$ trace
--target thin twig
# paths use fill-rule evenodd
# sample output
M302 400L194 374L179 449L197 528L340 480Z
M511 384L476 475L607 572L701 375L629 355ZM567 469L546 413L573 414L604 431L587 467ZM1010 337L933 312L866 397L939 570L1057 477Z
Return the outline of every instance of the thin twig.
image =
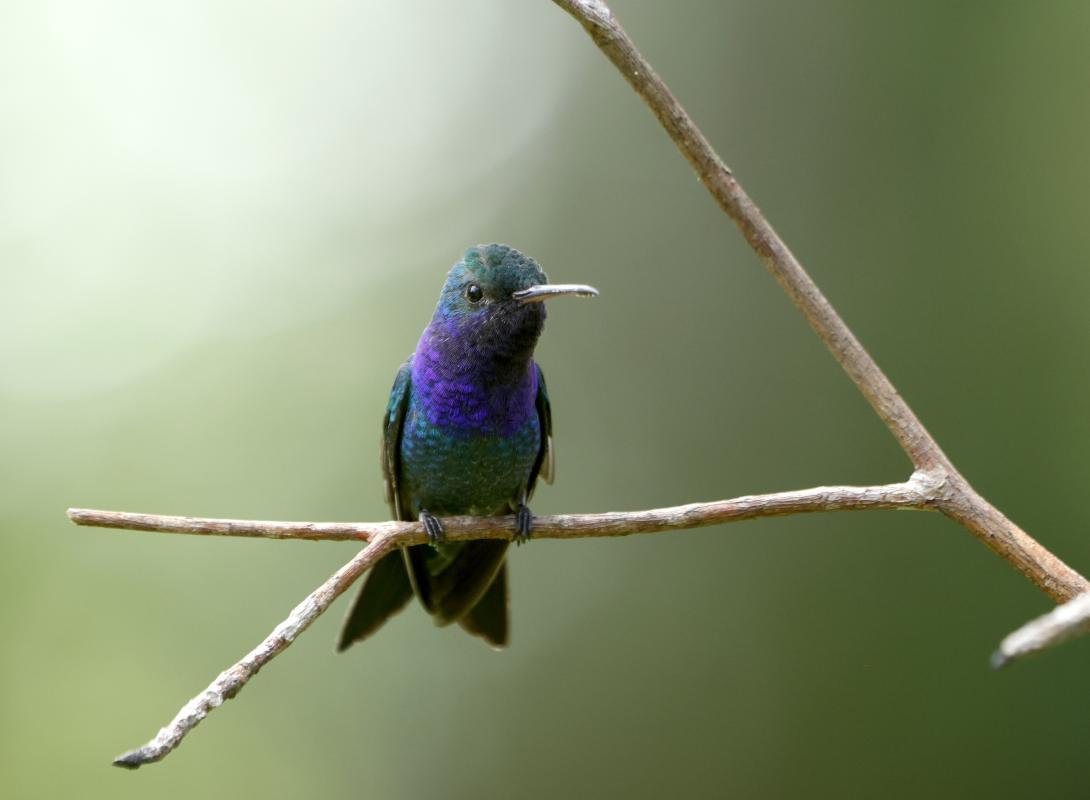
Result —
M618 536L686 529L763 517L827 511L904 508L921 509L932 507L941 485L929 473L918 471L907 482L869 487L842 486L814 488L642 511L534 517L534 539L559 539ZM265 521L199 518L73 508L67 514L76 525L142 531L204 535L335 541L372 541L380 537L404 547L428 541L420 522L330 523ZM444 532L449 540L510 539L515 529L509 517L453 517L443 519Z
M144 746L118 756L113 763L117 766L133 769L162 759L178 746L186 734L194 728L214 709L235 696L265 664L289 646L308 627L364 572L395 546L394 537L376 535L363 550L294 608L286 619L275 628L264 640L237 663L220 674L205 690L185 704L172 721Z
M1078 636L1090 633L1090 594L1083 594L1043 615L1027 623L1006 637L992 657L992 666L998 668L1023 657L1046 649Z
M720 207L737 225L741 233L885 423L917 469L947 473L943 491L936 506L975 535L1058 603L1090 590L1090 584L981 497L962 476L796 259L668 88L639 51L606 3L601 0L552 0L583 26L595 43L649 107Z

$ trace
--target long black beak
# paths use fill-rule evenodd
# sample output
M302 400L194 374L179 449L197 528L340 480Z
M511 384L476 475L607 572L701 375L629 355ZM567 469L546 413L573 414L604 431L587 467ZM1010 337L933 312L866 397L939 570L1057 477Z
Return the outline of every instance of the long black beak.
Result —
M565 284L544 284L533 286L513 293L512 297L523 304L541 302L555 297L568 296L593 297L598 295L598 291L589 285Z

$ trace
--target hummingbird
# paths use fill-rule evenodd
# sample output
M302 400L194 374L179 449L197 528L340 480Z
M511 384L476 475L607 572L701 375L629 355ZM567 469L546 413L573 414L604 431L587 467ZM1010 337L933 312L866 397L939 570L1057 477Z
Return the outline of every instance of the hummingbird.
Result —
M434 315L420 338L415 351L399 369L385 411L380 449L386 500L396 520L421 520L430 542L389 553L372 568L344 622L337 647L340 651L374 633L415 596L439 626L457 622L465 631L500 649L509 641L506 540L447 541L440 517L457 515L488 516L512 515L514 540L521 544L532 536L533 515L527 505L539 479L551 484L555 473L551 406L543 374L532 357L546 318L545 300L566 296L596 296L591 286L551 284L535 260L504 244L489 244L469 248L447 274Z

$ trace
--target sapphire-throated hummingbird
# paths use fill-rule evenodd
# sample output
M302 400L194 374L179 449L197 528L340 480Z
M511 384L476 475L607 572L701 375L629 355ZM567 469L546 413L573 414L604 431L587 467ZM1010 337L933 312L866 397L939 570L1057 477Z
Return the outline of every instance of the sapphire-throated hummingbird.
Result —
M384 418L381 457L388 504L397 520L422 520L431 544L410 547L386 556L373 567L346 618L338 644L340 650L376 631L388 618L403 608L414 593L439 626L455 622L497 648L508 643L508 599L505 560L507 540L445 541L439 517L453 515L494 516L512 514L516 541L523 542L531 535L532 515L527 505L538 478L551 483L554 474L551 410L543 376L532 355L546 316L543 301L557 296L596 296L596 290L589 286L550 284L536 261L505 245L491 244L469 248L448 274L437 307L414 352L397 373Z

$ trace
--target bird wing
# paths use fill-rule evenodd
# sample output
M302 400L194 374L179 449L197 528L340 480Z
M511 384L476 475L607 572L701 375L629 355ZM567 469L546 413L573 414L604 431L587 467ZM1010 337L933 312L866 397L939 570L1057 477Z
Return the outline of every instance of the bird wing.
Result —
M406 606L412 596L412 587L398 551L385 555L372 569L345 619L337 646L339 652L350 645L371 635L390 617ZM400 369L395 380L384 417L380 451L387 501L396 519L405 519L398 495L399 445L407 407L411 380L411 358Z
M552 484L555 476L555 452L552 431L552 419L551 406L543 373L540 367L535 362L534 366L537 371L538 389L535 404L538 413L541 441L539 453L529 477L527 492L528 496L532 494L539 475L545 483Z
M410 519L406 515L407 510L402 508L398 488L401 437L411 388L412 358L410 357L399 369L392 388L383 420L383 428L380 446L381 463L384 481L386 501L396 519L401 520Z

